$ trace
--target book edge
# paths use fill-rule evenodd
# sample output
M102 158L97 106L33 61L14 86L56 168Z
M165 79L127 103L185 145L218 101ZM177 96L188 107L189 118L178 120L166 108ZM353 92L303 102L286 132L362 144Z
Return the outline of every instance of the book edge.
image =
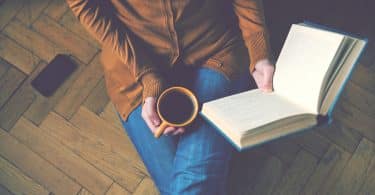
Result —
M340 34L344 36L348 36L353 38L363 40L367 42L368 42L368 39L359 35L352 33L347 32L336 28L325 26L327 25L318 24L314 22L308 20L304 20L302 23L302 24L306 24L306 25L311 27L314 28L322 30ZM301 24L301 23L297 23L297 25Z
M242 147L238 145L233 141L225 134L223 133L225 132L221 131L221 128L220 128L214 124L211 120L204 115L204 113L200 112L199 111L199 115L215 129L215 131L219 132L232 146L234 146L235 149L240 152L241 150L242 152Z
M347 76L340 86L338 91L332 102L332 103L329 107L326 114L327 115L331 118L333 113L333 110L337 103L343 92L345 87L352 76L353 72L354 72L354 68L359 64L359 60L362 56L368 45L368 41L369 40L365 39L363 43L364 44L362 49L354 62L354 64L349 71L348 75ZM319 111L319 114L321 114L321 111Z

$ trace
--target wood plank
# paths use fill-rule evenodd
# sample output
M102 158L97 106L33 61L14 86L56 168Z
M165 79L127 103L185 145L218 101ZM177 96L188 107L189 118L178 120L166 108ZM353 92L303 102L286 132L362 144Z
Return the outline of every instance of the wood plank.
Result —
M91 111L98 115L103 112L106 106L110 100L107 93L106 88L105 79L106 78L102 77L96 86L92 89L90 93L85 100L83 104L83 105Z
M362 135L357 131L353 129L343 125L336 121L332 121L334 122L327 127L321 128L316 128L317 132L322 135L326 137L332 142L336 144L345 150L350 153L354 153L356 149L362 138Z
M123 188L119 185L117 183L113 183L113 184L107 192L106 195L130 195L131 193L127 191L127 190Z
M72 60L78 65L78 67L63 83L55 92L52 96L48 97L46 97L40 94L41 93L36 93L36 97L35 99L24 114L24 116L35 124L38 125L41 123L48 114L55 106L67 91L72 85L72 84L82 72L83 71L85 66L84 64L73 57L72 56Z
M339 158L336 163L332 168L329 173L324 179L324 181L319 188L320 188L318 193L316 194L322 194L331 195L329 191L335 184L337 180L338 180L340 176L351 156L350 153L347 152L343 150L339 150L340 152Z
M371 71L375 71L375 59L374 61L370 66L370 68L373 70Z
M3 106L0 111L0 127L8 131L11 129L16 122L27 109L30 104L32 103L35 98L35 96L33 93L32 89L23 85L22 85L9 100Z
M24 173L40 184L48 190L54 193L61 194L70 194L77 193L80 188L80 186L58 169L52 165L47 161L39 156L35 153L6 132L2 131L0 133L0 154Z
M25 175L18 169L0 156L0 183L5 187L12 193L16 195L26 194L33 195L47 195L50 193L49 192L37 183L27 176Z
M37 67L30 75L22 84L0 110L0 127L1 127L6 130L10 130L16 122L27 109L32 104L36 97L37 91L31 86L31 82L40 72L46 65L46 63L42 62L41 62Z
M342 124L354 129L361 133L364 136L373 141L375 141L375 133L374 129L375 125L375 120L371 117L362 112L352 104L344 99L342 99L333 114L334 119L335 119L341 122Z
M4 2L3 2L0 7L0 30L2 30L9 22L19 11L22 8L23 4L23 0L8 0Z
M270 153L276 156L284 162L284 163L289 164L293 162L298 153L301 149L301 147L292 141L292 138L294 137L284 137L284 138L277 140L275 140L265 144L263 147Z
M69 9L67 4L65 0L52 0L44 11L44 13L53 19L57 21L61 20L60 19L68 9Z
M91 134L87 133L87 129L79 129L68 122L62 117L53 112L51 112L41 124L40 127L46 131L49 135L53 136L78 155L85 159L86 161L90 162L97 168L113 179L126 189L130 191L134 191L140 181L143 179L144 175L139 169L130 164L128 160L113 150L118 147L118 146L110 142L108 143L104 142L96 136L92 136ZM102 134L108 133L109 131L101 128Z
M348 82L348 83L343 94L342 98L346 100L354 105L362 112L364 113L370 117L375 118L375 106L373 102L375 102L375 94L373 94L354 83L352 82Z
M308 180L308 181L304 187L304 189L299 193L304 194L319 194L319 191L324 184L326 181L327 183L327 178L334 167L338 162L341 158L342 160L343 151L342 151L334 146L331 146L320 161L317 167L312 175Z
M291 165L282 178L275 189L274 188L273 194L298 194L305 184L317 165L317 161L316 157L303 150L301 150L297 155L295 160Z
M160 194L154 183L150 178L147 177L142 180L142 181L139 185L135 192L134 191L133 195L156 195ZM119 195L121 194L119 193L118 193Z
M261 171L254 187L253 195L254 194L269 195L280 180L285 171L287 167L282 162L282 161L274 156L270 156L265 163L265 165Z
M50 41L46 38L40 34L26 27L21 21L17 20L13 20L4 28L3 33L14 40L25 48L32 52L39 57L44 60L48 62L52 60L58 53L65 53L68 51L60 47Z
M43 11L48 5L50 0L35 0L31 1L27 0L25 0L21 3L23 3L23 7L22 8L19 12L16 17L20 20L25 24L27 25L31 25L40 15Z
M81 106L80 108L73 117L70 122L80 129L84 129L87 136L94 138L99 141L100 139L104 143L109 145L113 147L111 150L129 161L134 167L147 174L147 171L135 148L132 143L130 139L125 135L123 131L119 131L97 116L93 113L88 110L84 107Z
M0 59L0 78L3 77L3 76L8 70L12 65L7 62L1 58Z
M359 192L356 193L361 194L373 194L375 191L375 156L373 156L373 158L368 170L366 172L366 179Z
M20 118L10 133L35 152L52 164L71 178L78 182L81 185L95 194L104 194L112 183L111 179L98 170L93 166L70 150L53 137L49 135L26 119L24 118ZM66 184L61 187L67 188Z
M256 147L250 150L244 151L240 153L235 153L232 159L229 172L228 181L228 188L229 194L253 194L253 189L261 172L261 171L269 157L269 153L268 155L263 148Z
M368 42L367 47L364 51L363 55L362 56L359 60L359 63L363 64L365 66L369 66L367 67L374 65L373 63L375 63L375 54L374 56L375 50L375 44L371 41L372 42Z
M355 194L360 188L364 181L366 171L370 164L372 158L375 154L375 144L365 138L363 138L355 152L345 167L340 177L329 193L332 194Z
M106 106L104 110L99 116L117 129L118 129L118 131L126 133L126 132L123 127L119 117L116 112L116 110L112 102L109 102Z
M61 47L66 49L70 52L76 57L85 63L88 64L97 52L99 50L93 46L85 40L79 37L70 31L66 29L55 21L48 17L42 14L35 22L32 27L35 30L45 36L50 40L55 43Z
M12 193L10 191L0 184L0 194L3 195L12 195Z
M93 195L93 194L84 188L83 187L77 195Z
M97 48L99 48L101 47L98 41L96 41L92 35L88 32L74 15L72 11L70 10L68 11L67 11L61 19L60 22L63 26L76 34L80 37L84 39L90 43Z
M361 64L358 64L354 70L351 79L351 81L366 90L372 93L373 94L375 94L375 89L373 85L374 82L375 84L375 73L374 75L375 69L372 69Z
M97 55L91 63L85 67L81 74L77 78L72 84L74 87L70 87L54 108L55 111L67 119L70 119L74 113L78 110L79 107L84 101L89 94L92 89L98 84L99 80L103 77L103 73L102 66L99 60L99 55Z
M313 154L319 159L324 156L330 145L330 143L326 138L321 136L317 133L314 131L318 128L313 128L315 129L308 130L300 135L297 136L293 138L294 142L295 142L307 151L311 152Z
M0 127L8 131L11 129L16 122L32 103L36 97L35 93L36 93L32 86L31 87L31 82L39 73L45 66L47 64L43 63L40 63L37 67L30 75L15 92L3 106L0 110Z
M0 107L4 104L13 93L25 79L26 77L26 75L24 73L13 67L10 67L3 77L0 77Z
M0 33L0 57L17 67L19 69L26 74L30 74L34 69L39 62L39 58L38 57L22 47L14 41L10 39L4 35Z

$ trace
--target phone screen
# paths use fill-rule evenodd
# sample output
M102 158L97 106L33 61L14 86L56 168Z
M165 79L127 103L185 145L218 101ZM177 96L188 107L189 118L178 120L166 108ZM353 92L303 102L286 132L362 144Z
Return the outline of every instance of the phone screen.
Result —
M77 66L70 58L69 56L61 54L58 54L38 75L38 76L34 78L31 84L38 92L47 97L52 95L64 81L65 80L73 73Z

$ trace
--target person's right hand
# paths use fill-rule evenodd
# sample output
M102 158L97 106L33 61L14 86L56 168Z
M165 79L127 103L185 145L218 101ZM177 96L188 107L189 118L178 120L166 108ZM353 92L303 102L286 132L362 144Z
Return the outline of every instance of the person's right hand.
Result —
M264 92L272 92L273 90L273 80L275 69L275 67L268 59L264 59L259 61L255 64L255 69L252 75L259 89L260 89Z
M141 115L144 120L154 135L158 127L161 123L161 120L158 115L156 109L157 98L153 97L147 97L144 102ZM165 129L163 134L166 135L172 134L174 135L181 134L186 130L182 127L178 127L180 128L169 126Z

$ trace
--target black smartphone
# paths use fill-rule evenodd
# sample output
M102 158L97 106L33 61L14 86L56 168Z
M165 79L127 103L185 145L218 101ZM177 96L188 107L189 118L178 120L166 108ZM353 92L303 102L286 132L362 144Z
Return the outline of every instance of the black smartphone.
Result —
M44 96L48 97L52 95L59 87L74 71L77 67L77 65L72 61L68 55L63 54L59 54L55 56L55 57L49 64L44 67L42 71L32 80L31 85L40 93Z

